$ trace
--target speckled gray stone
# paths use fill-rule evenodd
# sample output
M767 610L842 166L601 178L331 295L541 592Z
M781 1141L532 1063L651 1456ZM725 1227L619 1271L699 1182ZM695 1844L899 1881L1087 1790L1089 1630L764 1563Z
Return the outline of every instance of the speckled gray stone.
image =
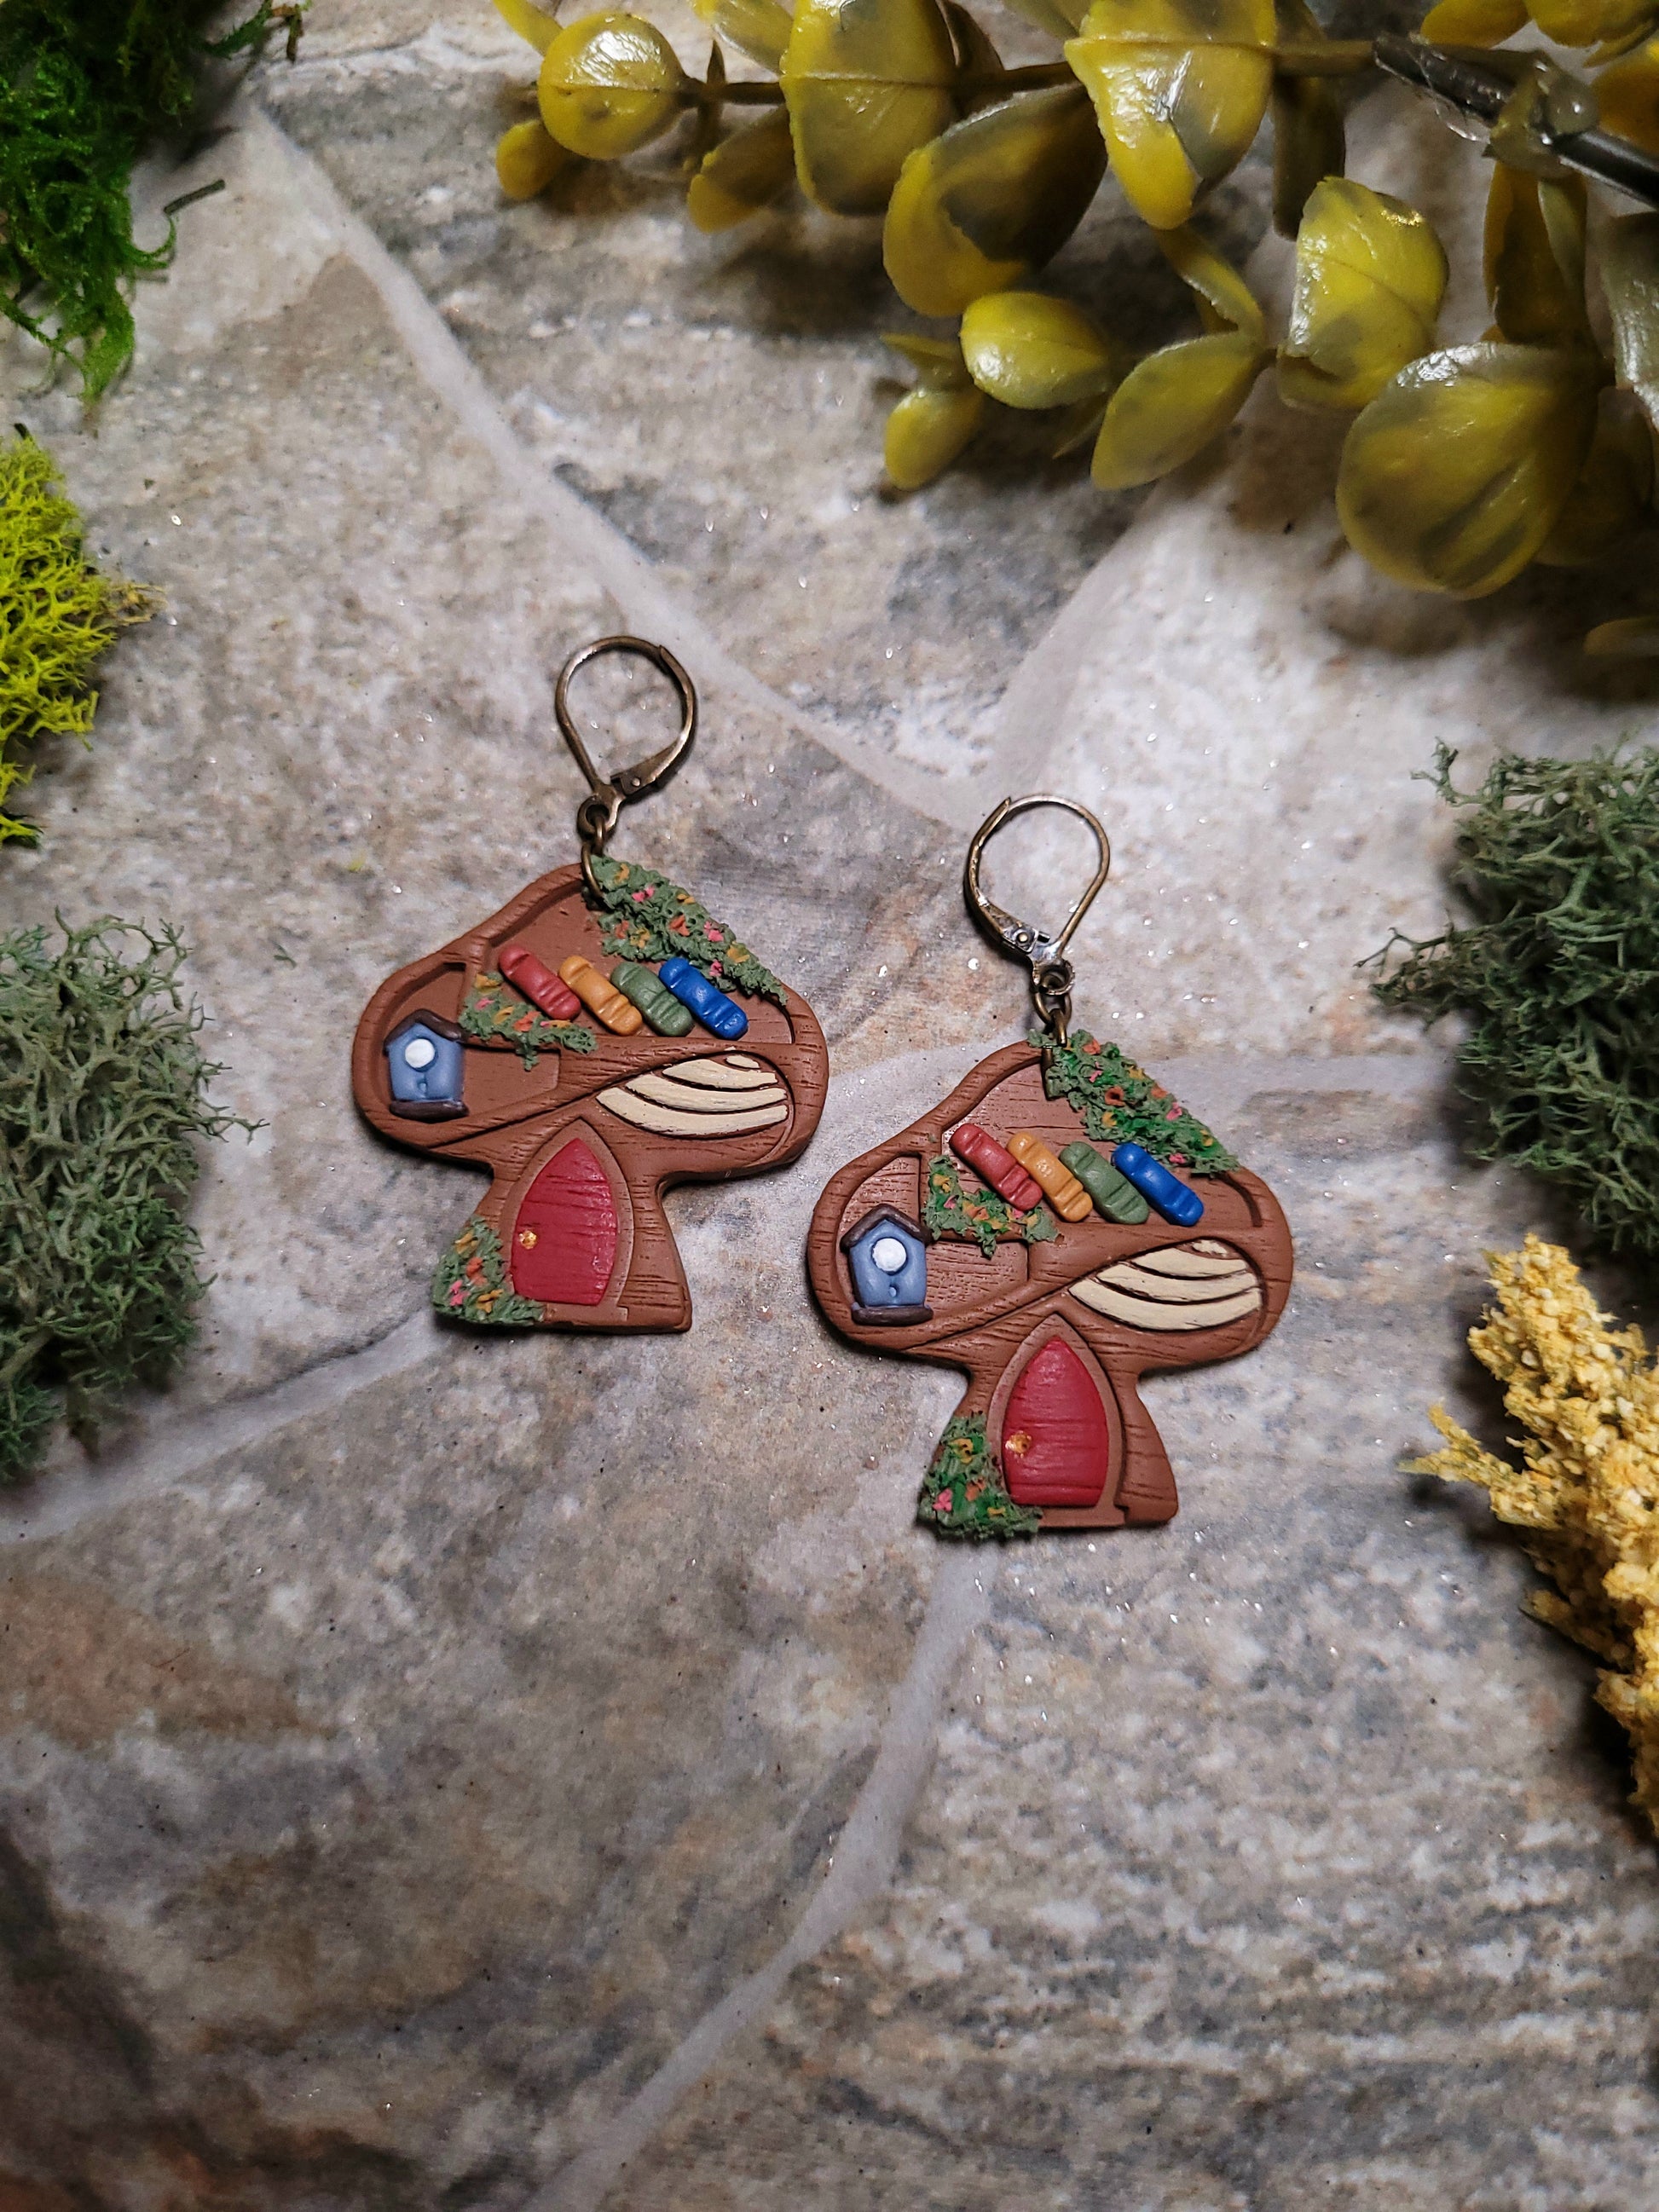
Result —
M214 1149L194 1212L215 1275L200 1343L170 1392L132 1402L92 1455L60 1439L40 1481L0 1501L0 2205L8 2212L770 2211L1091 2212L1631 2212L1652 2193L1654 1858L1583 1659L1519 1613L1528 1571L1480 1510L1400 1474L1437 1396L1502 1432L1461 1335L1480 1309L1483 1247L1564 1227L1533 1187L1462 1158L1443 1054L1375 1013L1353 963L1439 913L1448 828L1417 770L1435 743L1585 747L1652 726L1643 678L1588 678L1567 651L1590 595L1549 579L1472 611L1416 602L1363 577L1334 540L1328 434L1258 401L1224 453L1150 498L1102 501L1076 468L1024 465L1022 428L915 501L879 493L883 300L874 231L784 215L721 241L685 228L671 149L550 204L505 208L489 159L528 54L482 1L342 0L312 21L301 66L265 68L185 168L145 174L144 208L222 173L228 191L189 210L174 274L142 293L137 367L90 422L15 337L0 348L5 405L58 456L102 557L166 593L167 612L112 656L94 745L49 752L32 793L42 846L0 856L5 923L109 910L183 927L225 1100L262 1127ZM969 932L957 891L964 832L1003 791L1045 782L1098 805L1115 837L1115 877L1079 938L1079 1016L1142 1054L1281 1194L1298 1237L1298 1285L1279 1332L1250 1360L1151 1388L1184 1499L1169 1528L994 1556L944 1550L910 1518L953 1382L832 1340L806 1301L800 1245L821 1183L1024 1026L1022 979ZM670 1199L697 1312L686 1339L477 1340L431 1319L427 1280L476 1186L373 1141L350 1111L345 1050L373 986L570 854L579 780L550 724L551 675L571 646L617 626L666 637L703 685L703 732L672 789L628 814L616 843L689 883L816 1004L836 1067L821 1134L785 1176ZM1060 273L1145 342L1181 324L1180 290L1108 198ZM1356 122L1360 174L1413 173L1443 214L1471 156L1382 101ZM1076 850L1034 824L994 859L995 893L1036 919L1058 912ZM648 744L659 700L617 683L588 695L606 758ZM1264 171L1248 167L1216 210L1241 258L1261 232ZM1253 281L1283 290L1283 250L1266 242Z

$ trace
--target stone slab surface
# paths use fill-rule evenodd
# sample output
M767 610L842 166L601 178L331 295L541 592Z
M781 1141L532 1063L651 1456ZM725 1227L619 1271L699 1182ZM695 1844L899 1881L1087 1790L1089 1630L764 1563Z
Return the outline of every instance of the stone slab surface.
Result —
M1572 750L1653 728L1651 690L1572 658L1591 594L1529 585L1478 610L1431 607L1366 580L1334 543L1326 442L1261 400L1218 460L1148 499L1103 502L1076 471L1025 465L1017 425L970 471L905 502L876 484L884 389L874 233L787 215L716 242L685 228L670 151L548 206L504 208L489 161L526 54L481 1L347 0L317 13L298 69L267 68L187 165L145 176L146 209L216 175L167 283L144 288L137 367L90 422L17 340L0 349L4 404L58 456L102 556L166 593L166 612L111 659L94 744L48 757L33 792L44 842L0 868L4 924L108 911L184 930L226 1101L262 1126L215 1149L194 1210L216 1279L181 1377L0 1504L0 2204L8 2212L757 2211L765 2206L1054 2212L1627 2212L1652 2194L1655 1865L1585 1662L1519 1614L1528 1572L1480 1511L1400 1474L1439 1395L1494 1428L1461 1336L1481 1304L1481 1248L1559 1226L1534 1188L1462 1158L1443 1053L1376 1016L1353 963L1439 914L1448 828L1416 770L1443 738L1477 768L1499 743ZM1079 1018L1139 1051L1281 1194L1298 1236L1299 1282L1280 1331L1249 1361L1151 1388L1184 1498L1167 1530L985 1556L944 1551L909 1516L952 1382L841 1346L807 1306L799 1252L817 1188L1023 1025L1021 980L967 929L957 888L964 832L1004 790L1048 785L1099 805L1115 836L1115 878L1079 938ZM813 1150L781 1177L670 1199L697 1311L690 1338L476 1341L431 1321L425 1286L474 1187L374 1142L350 1112L345 1052L369 991L569 853L579 780L551 726L551 674L574 643L627 626L669 639L703 686L703 734L672 790L629 814L616 843L691 884L818 1008L836 1072ZM1081 294L1109 285L1142 343L1179 325L1180 297L1109 199L1060 272ZM1360 174L1418 164L1425 204L1451 206L1464 155L1382 101L1356 122ZM1078 849L1042 827L997 855L990 886L1020 913L1056 912ZM617 681L586 696L599 744L648 748L661 698ZM1240 257L1262 228L1263 175L1249 167L1217 212ZM1284 261L1269 241L1251 268L1272 296Z

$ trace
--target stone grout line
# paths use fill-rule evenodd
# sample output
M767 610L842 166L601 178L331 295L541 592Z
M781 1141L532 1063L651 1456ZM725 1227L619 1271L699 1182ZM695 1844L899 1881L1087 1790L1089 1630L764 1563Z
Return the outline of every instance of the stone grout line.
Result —
M172 1487L227 1454L259 1443L296 1420L334 1408L359 1390L429 1359L443 1335L425 1304L368 1346L330 1355L270 1386L165 1426L83 1472L46 1477L19 1496L0 1495L0 1545L18 1545L54 1537L94 1515ZM1204 1088L1207 1098L1222 1100L1224 1113L1255 1091L1293 1084L1303 1093L1362 1089L1404 1103L1431 1095L1446 1079L1443 1056L1429 1048L1413 1051L1312 1057L1208 1053L1172 1056L1159 1062L1160 1070L1182 1089ZM830 1079L830 1103L853 1103L853 1091L878 1076L902 1088L905 1095L952 1085L982 1053L978 1045L906 1052Z
M946 826L970 830L1006 790L1046 787L1046 763L1062 741L1083 652L1097 627L1103 595L1110 592L1119 544L1140 534L1169 501L1168 488L1156 486L1127 530L1082 579L1041 635L1014 665L998 702L988 757L961 775L946 776L895 761L891 754L823 727L729 658L694 615L678 607L637 550L587 504L556 482L526 452L495 398L421 288L362 219L351 214L319 164L289 138L266 109L257 110L293 161L308 164L327 202L312 209L341 239L382 295L416 364L471 428L471 409L480 400L494 414L512 447L514 467L491 446L513 488L522 491L526 469L561 497L556 520L641 571L664 605L675 604L677 614L655 617L665 625L677 618L737 689L830 750L880 788ZM471 73L497 73L511 65L512 55L470 52L430 26L415 40L300 59L295 70L369 76L378 69L401 72L430 60ZM444 349L457 356L477 388L462 404L434 373L426 354L435 331ZM417 337L394 305L382 280L390 269L421 304L411 313L428 326ZM633 604L602 568L608 587L626 608Z
M556 534L563 556L578 549L631 626L667 645L699 675L821 746L891 797L948 828L971 828L979 817L971 801L963 803L963 785L913 768L809 717L730 655L694 612L665 585L634 545L547 468L519 436L501 404L416 281L345 202L321 165L291 139L268 111L254 101L241 110L248 128L264 134L295 179L296 198L371 283L412 363L466 433L489 453L510 494L532 509Z
M932 1764L943 1692L965 1642L988 1616L1001 1557L958 1550L941 1557L909 1668L891 1700L874 1766L838 1838L831 1869L793 1931L766 1966L746 1977L703 2015L648 2081L554 2179L514 2206L514 2212L599 2212L613 2185L731 2042L766 2016L790 1974L845 1929L860 1908L890 1887L907 1820ZM1176 1056L1160 1067L1181 1081L1200 1072L1238 1097L1295 1072L1299 1089L1318 1092L1354 1087L1362 1071L1370 1088L1404 1103L1444 1079L1443 1062L1430 1051L1311 1060L1213 1054ZM878 1064L887 1075L902 1066L950 1057L946 1054L915 1052Z
M767 1964L743 1979L692 2027L665 2062L562 2172L520 2205L519 2212L597 2212L616 2180L664 2123L679 2100L711 2069L730 2041L765 2017L790 1974L842 1931L863 1906L890 1887L908 1817L933 1760L941 1702L965 1643L988 1617L1000 1559L976 1550L942 1553L908 1672L891 1698L874 1765L837 1838L830 1869L790 1935Z
M21 1498L0 1498L0 1544L21 1545L61 1534L88 1517L178 1486L234 1451L258 1444L294 1422L332 1410L362 1389L432 1359L435 1325L425 1307L365 1346L326 1358L268 1389L216 1407L185 1424L172 1425L81 1473L48 1480L38 1501L32 1490Z
M490 453L507 485L561 534L579 541L629 623L641 623L687 660L743 699L819 744L887 794L949 828L971 831L998 798L1019 787L1044 788L1047 761L1063 743L1082 646L1091 640L1121 566L1175 496L1169 485L1156 485L1127 529L1082 579L1039 638L1015 664L998 702L988 757L963 775L948 775L918 768L811 718L731 656L695 612L666 586L631 542L548 470L520 438L501 402L413 276L345 202L319 162L293 141L267 109L255 100L248 112L270 136L296 176L304 204L373 284L416 367L461 423ZM407 67L434 52L471 70L499 70L505 58L468 55L430 28L415 41L301 62L300 68L349 72L382 64Z

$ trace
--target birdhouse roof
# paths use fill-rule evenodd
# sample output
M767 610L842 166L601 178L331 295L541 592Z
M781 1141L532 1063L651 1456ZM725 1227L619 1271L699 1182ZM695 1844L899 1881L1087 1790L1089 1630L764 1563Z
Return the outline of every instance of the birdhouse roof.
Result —
M415 1028L424 1028L435 1036L453 1042L464 1042L465 1033L457 1023L427 1009L418 1009L405 1017L395 1025L384 1040L383 1049L388 1049Z
M874 1230L884 1225L892 1226L922 1246L925 1243L921 1226L897 1209L889 1205L882 1205L866 1213L841 1237L839 1248L848 1252Z

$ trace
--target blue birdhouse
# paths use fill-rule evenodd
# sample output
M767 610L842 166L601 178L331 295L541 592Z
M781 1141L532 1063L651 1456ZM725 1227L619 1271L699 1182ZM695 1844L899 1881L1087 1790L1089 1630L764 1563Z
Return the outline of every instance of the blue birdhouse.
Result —
M405 1018L388 1034L384 1047L388 1063L392 1111L401 1117L423 1121L439 1121L465 1115L464 1085L464 1035L457 1024L423 1008Z
M927 1245L918 1226L893 1207L883 1206L866 1214L840 1238L841 1248L846 1255L854 1287L853 1319L860 1325L884 1324L902 1327L931 1321L933 1312L927 1304Z

